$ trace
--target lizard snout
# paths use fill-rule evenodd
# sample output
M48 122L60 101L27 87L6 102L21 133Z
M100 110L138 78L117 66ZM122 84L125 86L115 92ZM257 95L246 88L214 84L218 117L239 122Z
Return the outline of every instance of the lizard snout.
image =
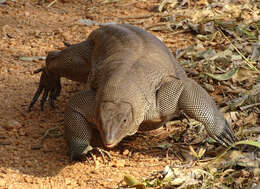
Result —
M117 145L118 143L117 139L116 141L114 134L113 136L113 132L108 132L108 133L104 135L103 140L104 145L108 148L111 148Z
M104 145L108 148L112 148L117 145L115 144L106 144Z

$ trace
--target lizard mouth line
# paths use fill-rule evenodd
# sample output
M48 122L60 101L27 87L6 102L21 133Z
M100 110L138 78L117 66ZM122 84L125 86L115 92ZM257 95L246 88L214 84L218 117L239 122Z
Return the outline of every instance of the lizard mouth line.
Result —
M117 143L112 143L114 144L106 144L104 145L108 148L111 148L117 145Z

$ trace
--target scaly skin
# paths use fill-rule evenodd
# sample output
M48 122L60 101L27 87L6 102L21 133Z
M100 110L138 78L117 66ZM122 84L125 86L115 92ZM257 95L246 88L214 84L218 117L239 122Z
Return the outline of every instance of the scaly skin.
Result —
M171 119L177 114L179 110L182 110L192 118L202 122L205 126L208 134L221 144L226 145L231 145L236 139L232 130L224 118L207 92L194 81L188 78L185 73L165 45L154 36L142 29L128 24L117 24L113 25L108 25L93 31L89 36L87 40L81 43L70 46L62 51L49 53L46 62L46 66L43 70L39 87L29 107L30 110L42 91L44 92L41 102L42 107L48 95L51 103L59 95L60 89L59 77L65 77L72 80L83 82L88 82L90 88L76 94L72 97L67 105L64 119L65 121L65 135L69 148L70 158L77 160L89 152L92 133L97 129L105 146L111 148L118 144L123 138L129 135L135 134L139 128L153 129L161 126L167 121Z

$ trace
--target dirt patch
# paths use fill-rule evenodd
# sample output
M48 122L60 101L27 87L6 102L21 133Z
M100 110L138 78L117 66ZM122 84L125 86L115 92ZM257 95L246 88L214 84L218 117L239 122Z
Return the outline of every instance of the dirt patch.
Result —
M161 128L155 131L143 133L138 133L134 136L125 138L118 146L110 150L112 158L108 163L103 163L102 158L97 154L97 166L91 165L87 162L70 162L67 153L67 146L63 137L52 137L45 140L41 149L39 145L42 137L46 130L59 126L63 134L63 117L65 105L70 97L74 93L82 88L78 83L62 79L62 91L56 102L56 109L51 109L46 103L44 111L40 111L39 101L35 105L32 112L27 112L28 106L34 93L38 86L40 74L33 74L33 71L43 66L45 62L41 59L50 51L65 48L63 41L73 44L80 42L86 39L90 33L102 23L129 23L149 30L153 34L162 40L175 55L176 50L185 48L193 44L197 44L192 51L201 51L211 47L222 50L231 43L216 32L212 36L194 35L187 31L187 23L181 21L175 23L176 31L167 25L169 19L174 19L164 11L159 12L158 7L162 1L154 0L145 1L129 0L121 0L114 3L107 3L103 0L95 0L91 1L81 0L70 1L66 0L55 1L29 0L16 1L12 0L6 0L5 4L0 2L0 153L0 188L118 188L125 175L131 175L138 178L153 177L153 173L163 170L166 165L180 165L181 170L188 168L192 169L198 165L198 161L190 161L184 165L179 161L183 158L179 152L184 149L188 154L192 151L187 144L205 144L202 136L191 134L192 129L186 130L187 124L177 121L174 127ZM200 77L199 71L217 70L222 72L230 64L217 66L203 63L194 65L193 56L199 61L202 56L205 60L211 51L203 51L204 54L200 55L186 51L190 60L182 63L189 75L202 84L208 83L207 87L215 87L215 91L211 93L217 104L222 104L226 101L230 101L239 97L238 93L250 90L259 80L254 77L232 82L222 82L221 84L212 79L207 79ZM248 125L248 135L254 135L250 127L259 124L257 117L260 109L246 112L248 114L230 110L230 119L238 120L234 123L237 131L241 125ZM208 1L182 1L181 6L188 4L187 16L184 9L180 8L175 18L183 17L188 18L194 7L209 6ZM241 187L248 183L253 173L241 168L245 165L235 165L233 176L237 168L243 175L236 180ZM225 174L232 170L229 165L225 167L226 173L215 174L216 169L212 163L208 174L218 175L211 180L211 184L215 187L217 176L220 182L230 179ZM194 18L198 19L205 14L211 15L207 9L194 11ZM87 25L79 23L83 19L88 19L95 22ZM170 10L174 7L169 2L161 9ZM215 149L214 144L209 144L214 150L212 156L216 156L220 148ZM150 28L161 27L161 23L169 31ZM235 10L227 4L222 10ZM180 140L184 145L180 147L174 143ZM234 33L226 30L226 34L237 37ZM252 38L252 34L243 28L242 32L247 33ZM233 159L239 159L240 155L233 154ZM227 57L220 57L220 64ZM167 151L167 144L174 144ZM206 31L211 31L213 27L206 27ZM231 158L221 162L228 164ZM204 150L203 146L196 149ZM255 152L253 148L248 151ZM195 23L192 27L196 30ZM217 8L223 4L217 4ZM225 91L229 95L223 95ZM161 144L160 149L157 144ZM200 127L194 127L195 130ZM33 56L34 60L30 60ZM230 87L230 83L234 85Z
M111 150L112 161L104 165L101 158L97 157L98 166L90 166L87 162L79 163L70 163L66 153L67 147L63 137L45 140L43 148L33 151L32 146L39 144L42 134L48 129L62 124L65 105L69 98L78 88L76 83L64 80L62 92L56 103L57 107L54 111L46 105L42 113L39 108L39 104L35 105L32 112L27 112L28 105L37 87L40 74L33 75L32 72L44 65L44 61L39 60L31 61L22 61L19 57L45 56L48 51L65 48L63 42L75 43L85 40L90 32L99 26L85 26L77 23L79 19L90 18L99 23L112 22L129 22L144 27L156 22L159 18L152 9L158 1L144 2L132 1L114 4L103 4L103 1L96 1L92 3L85 1L62 2L58 1L50 7L46 7L50 2L40 4L36 1L8 1L0 6L0 123L1 127L0 132L1 141L0 148L1 153L0 160L1 164L0 173L0 188L115 188L127 173L136 176L148 176L154 171L162 169L167 163L166 152L159 150L148 150L149 145L164 140L165 137L153 137L153 134L139 135L137 140L125 140L115 149ZM174 37L177 43L167 44L172 50L187 45L190 37L182 34ZM155 33L163 40L169 34ZM140 19L132 19L128 16L140 16ZM126 150L133 151L131 155L122 152ZM12 129L12 120L18 122ZM11 125L9 129L7 124Z

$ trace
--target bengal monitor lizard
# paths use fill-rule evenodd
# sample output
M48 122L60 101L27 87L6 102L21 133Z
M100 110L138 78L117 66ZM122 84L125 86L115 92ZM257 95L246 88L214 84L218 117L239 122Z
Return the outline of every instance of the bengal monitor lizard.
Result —
M47 98L49 97L50 106L54 106L54 101L60 93L61 89L60 78L64 77L74 81L87 82L89 86L84 90L79 92L72 96L67 105L64 116L65 132L65 137L69 147L69 152L71 159L78 160L88 153L93 132L97 129L105 146L111 148L118 144L124 137L135 134L138 129L151 130L162 126L166 121L170 120L177 115L180 110L184 111L188 116L204 124L208 134L214 139L223 145L230 145L236 141L234 133L208 93L192 79L188 78L185 72L165 45L157 38L143 29L127 24L110 24L93 31L85 41L70 46L61 51L53 51L49 53L46 59L46 66L38 71L42 71L39 87L35 94L29 107L29 111L42 93L43 93L40 104L42 109Z

